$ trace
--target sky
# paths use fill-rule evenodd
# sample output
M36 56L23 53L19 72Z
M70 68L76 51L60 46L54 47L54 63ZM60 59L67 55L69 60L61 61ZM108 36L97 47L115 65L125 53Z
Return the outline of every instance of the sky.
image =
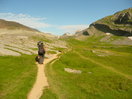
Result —
M88 28L89 25L93 22L104 17L115 13L124 9L126 9L132 7L132 0L0 0L0 19L3 19L11 21L15 21L30 27L35 28L43 32L50 33L57 35L61 35L68 32L69 33L74 33L77 31L84 30L82 29Z

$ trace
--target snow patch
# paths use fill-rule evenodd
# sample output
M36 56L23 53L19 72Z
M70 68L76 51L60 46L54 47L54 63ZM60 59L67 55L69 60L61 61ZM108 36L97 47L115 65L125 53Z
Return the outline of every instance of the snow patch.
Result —
M132 40L132 36L127 37L131 40Z
M106 35L111 35L111 33L106 33Z

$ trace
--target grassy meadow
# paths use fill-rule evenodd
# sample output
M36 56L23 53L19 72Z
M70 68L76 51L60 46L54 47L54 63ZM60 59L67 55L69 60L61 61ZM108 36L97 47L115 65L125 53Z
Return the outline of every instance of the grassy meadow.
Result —
M100 42L99 41L100 38L92 37L84 41L79 41L71 38L66 40L68 42L70 50L67 52L62 53L62 54L59 59L48 64L45 71L47 75L49 84L49 88L45 89L43 95L40 99L118 99L132 99L132 61L131 63L132 57L132 46L121 46ZM67 73L69 72L64 71L64 68L69 68L79 70L83 71L82 72L81 74Z
M118 99L132 99L132 61L131 63L132 57L132 46L118 45L113 45L109 43L100 42L100 39L104 36L96 37L93 36L88 38L83 41L75 40L77 39L71 38L65 39L68 45L69 49L57 48L53 48L53 50L57 50L61 52L61 54L58 59L54 60L47 64L45 71L46 75L48 79L49 85L43 92L41 99ZM29 92L36 78L37 68L34 61L34 55L23 55L19 57L13 56L0 56L0 99L26 99ZM68 68L82 71L82 73L78 74L66 72L64 68ZM46 53L56 54L56 51L50 51Z
M35 81L36 74L37 72L37 68L35 64L34 59L35 56L31 55L23 55L19 57L13 56L0 56L0 99L26 99L27 97L28 92L29 92L32 87L32 86Z

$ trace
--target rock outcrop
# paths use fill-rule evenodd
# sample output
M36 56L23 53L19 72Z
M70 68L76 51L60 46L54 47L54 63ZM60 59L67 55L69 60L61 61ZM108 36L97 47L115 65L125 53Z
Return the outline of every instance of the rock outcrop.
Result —
M79 35L80 33L84 35L86 33L90 35L99 35L97 34L101 35L98 33L110 33L114 35L121 36L132 36L132 8L131 8L115 13L114 15L108 16L97 21L91 24L90 24L89 28L86 29L78 33Z

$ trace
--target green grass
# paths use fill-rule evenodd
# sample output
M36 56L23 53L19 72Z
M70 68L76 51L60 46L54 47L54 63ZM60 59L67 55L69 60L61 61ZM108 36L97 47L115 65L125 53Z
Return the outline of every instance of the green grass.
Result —
M57 99L56 93L55 95L49 88L47 88L43 91L44 95L39 99Z
M103 57L98 56L95 54L91 52L93 51L90 50L85 50L87 49L83 50L80 51L82 55L86 57L91 57L89 58L95 61L100 63L109 67L112 67L124 73L132 75L132 71L131 67L132 65L131 58L132 60L132 55L128 53L124 53L120 52L116 53L118 52L113 52L109 50L109 52L110 52L114 55L110 55Z
M46 94L47 98L51 96L56 96L57 99L118 99L131 99L132 97L131 92L132 94L132 67L131 69L132 64L131 59L132 61L132 56L131 51L132 53L132 47L130 46L119 46L101 42L98 41L102 38L101 37L97 38L93 37L84 41L80 41L73 39L66 39L69 44L71 49L69 52L63 53L63 54L58 61L57 59L54 63L49 63L46 67L46 72L48 79L50 87L47 91L44 92L44 97ZM81 70L83 72L80 74L75 74L69 73L64 71L64 68L68 68ZM96 50L107 51L112 54L104 56L99 56L95 53L92 52L92 50Z
M35 67L34 57L33 55L29 56L27 55L23 55L19 57L13 56L0 56L0 99L26 99L27 97L28 92L29 92L32 87L33 83L34 83L37 70L36 65Z
M60 51L64 52L65 50L65 48L57 47L52 48L53 50Z
M48 51L45 53L52 54L56 54L56 51Z

